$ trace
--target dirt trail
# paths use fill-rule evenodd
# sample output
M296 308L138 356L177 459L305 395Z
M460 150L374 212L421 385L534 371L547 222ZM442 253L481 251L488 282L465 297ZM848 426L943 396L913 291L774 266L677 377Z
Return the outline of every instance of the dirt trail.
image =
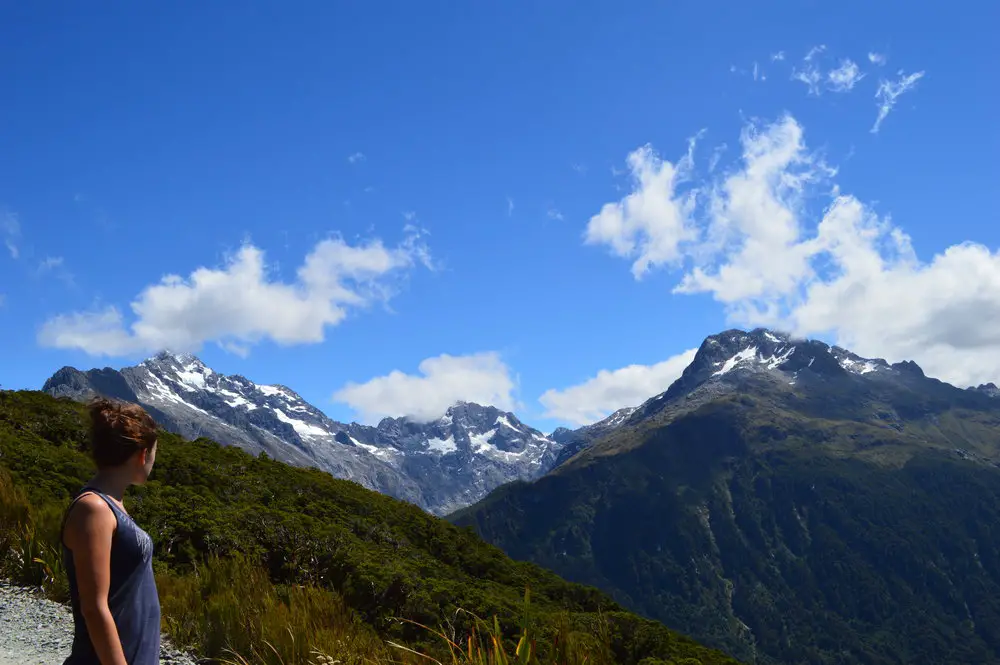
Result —
M73 621L69 608L49 600L29 590L0 581L0 665L60 665L69 654L72 641ZM175 650L164 640L161 650L161 665L195 665L195 661L188 656Z

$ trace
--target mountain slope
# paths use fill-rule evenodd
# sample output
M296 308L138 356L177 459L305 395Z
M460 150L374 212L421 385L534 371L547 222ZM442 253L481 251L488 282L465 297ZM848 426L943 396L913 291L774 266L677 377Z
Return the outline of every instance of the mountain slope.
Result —
M201 636L203 649L218 657L237 635L219 630L259 632L264 627L246 618L244 607L262 603L279 639L307 625L313 632L299 632L300 639L321 634L326 617L349 625L357 618L365 630L410 646L433 647L427 631L401 619L454 628L458 642L472 624L466 611L497 620L506 636L516 635L522 620L531 624L542 650L565 626L577 642L610 649L609 658L590 662L637 663L646 657L675 662L730 663L735 662L655 623L630 614L595 589L569 583L534 565L515 562L475 536L413 506L312 469L301 469L207 440L188 441L163 432L151 481L130 491L125 500L131 515L151 534L165 624L179 636ZM40 393L0 391L0 517L0 546L11 528L5 517L29 513L37 520L32 533L51 538L48 545L57 553L59 518L70 497L92 474L91 464L80 448L86 439L85 411L79 404ZM280 614L277 598L313 599L303 612ZM27 500L27 506L10 506L10 479ZM298 642L296 663L310 662L307 643ZM343 602L351 616L341 617L329 605ZM525 613L523 598L526 587L531 589L531 613ZM197 632L201 621L215 622L212 630ZM597 633L605 618L610 629L603 639ZM7 550L0 547L0 574ZM551 651L539 662L554 662ZM36 549L43 558L50 550Z
M141 403L166 429L190 438L203 436L256 453L266 452L269 456L295 465L316 467L440 514L474 503L496 487L512 480L536 478L551 468L562 445L520 422L513 414L470 403L455 404L439 421L421 424L403 419L385 419L375 427L333 421L291 389L280 385L258 385L244 377L219 374L193 356L162 353L133 367L96 369L84 372L68 367L59 370L45 383L43 390L54 395L85 400L97 393Z
M650 399L615 428L542 479L501 488L484 501L453 516L455 523L469 525L515 558L534 561L572 580L599 586L628 607L725 649L748 663L1000 663L1000 434L1000 401L987 390L962 390L924 376L916 364L864 359L838 348L758 330L726 332L707 339L682 377L663 394Z

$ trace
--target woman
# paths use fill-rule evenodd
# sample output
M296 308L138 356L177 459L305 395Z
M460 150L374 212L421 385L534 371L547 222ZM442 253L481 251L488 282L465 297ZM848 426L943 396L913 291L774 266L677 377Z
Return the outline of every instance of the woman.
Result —
M79 493L67 511L62 530L63 555L68 575L75 626L72 650L64 665L155 665L159 662L160 607L152 569L152 540L129 516L121 501L128 486L143 484L150 474L156 457L157 429L154 420L139 406L100 398L91 404L91 452L98 469L92 479Z

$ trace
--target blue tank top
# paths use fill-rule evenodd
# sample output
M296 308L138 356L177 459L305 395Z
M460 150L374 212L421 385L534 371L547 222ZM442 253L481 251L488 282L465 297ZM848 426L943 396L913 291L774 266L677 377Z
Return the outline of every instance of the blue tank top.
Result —
M160 607L152 567L152 542L150 536L144 531L108 496L92 488L84 487L74 500L74 504L83 494L90 492L102 498L114 513L117 525L111 544L111 576L108 600L109 608L117 628L126 661L130 665L155 665L159 663L160 641ZM99 665L99 659L90 638L80 607L79 593L72 553L63 543L63 557L68 577L74 621L74 636L71 653L63 665Z

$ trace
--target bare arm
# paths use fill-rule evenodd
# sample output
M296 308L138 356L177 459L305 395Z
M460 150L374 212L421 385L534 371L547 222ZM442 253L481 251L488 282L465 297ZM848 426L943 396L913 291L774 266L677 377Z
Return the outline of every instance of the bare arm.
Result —
M90 637L101 665L128 665L123 652L118 632L108 605L108 598L111 574L110 567L111 545L116 525L116 519L110 507L98 496L92 494L80 498L70 510L64 534L65 544L72 552L79 593L81 611Z

